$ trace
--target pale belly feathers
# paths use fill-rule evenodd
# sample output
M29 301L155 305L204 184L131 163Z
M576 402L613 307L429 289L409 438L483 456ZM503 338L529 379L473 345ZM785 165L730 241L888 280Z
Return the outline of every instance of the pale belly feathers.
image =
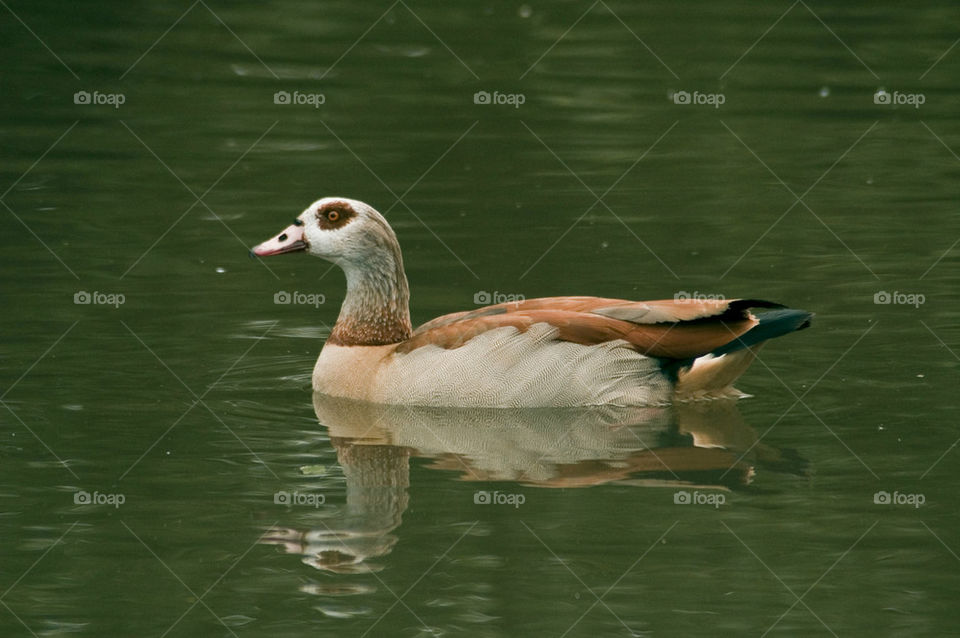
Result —
M640 354L624 341L614 341L590 346L555 340L556 329L546 323L534 325L522 333L513 327L498 328L482 333L456 348L446 349L436 346L421 347L406 353L395 352L396 344L381 346L349 346L325 345L317 361L313 375L313 390L326 394L379 403L432 406L487 407L521 407L609 405L662 405L670 402L674 390L672 380L662 371L658 360Z

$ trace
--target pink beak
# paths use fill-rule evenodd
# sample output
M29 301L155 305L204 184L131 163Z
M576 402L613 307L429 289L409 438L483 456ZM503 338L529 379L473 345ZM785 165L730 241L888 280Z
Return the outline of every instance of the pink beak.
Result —
M306 250L307 246L304 236L303 227L302 223L291 225L285 229L278 235L256 246L252 249L252 253L258 256L267 256Z

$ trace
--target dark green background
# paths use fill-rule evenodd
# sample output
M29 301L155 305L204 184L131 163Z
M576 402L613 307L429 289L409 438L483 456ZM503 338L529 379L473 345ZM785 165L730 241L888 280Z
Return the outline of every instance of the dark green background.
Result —
M951 3L879 6L874 3L551 3L57 2L5 0L0 7L0 254L2 289L0 324L0 631L1 635L191 636L426 635L428 627L443 635L761 635L780 618L770 635L916 636L954 633L960 546L957 519L958 224L957 11ZM376 575L324 573L257 539L271 524L305 531L342 516L347 480L311 404L308 375L344 293L341 274L304 255L250 261L246 248L275 234L311 201L325 195L358 197L386 213L404 248L415 323L471 306L478 290L526 295L588 294L640 299L671 297L681 291L774 299L818 313L813 329L770 345L739 386L756 396L738 405L745 421L769 445L805 461L785 468L758 465L750 486L734 485L723 508L673 505L674 489L648 480L553 491L505 481L478 486L526 495L521 508L474 505L477 485L412 453L408 507ZM297 488L326 494L321 510L274 506L274 491ZM77 489L126 495L121 508L74 505ZM924 494L924 507L874 505L877 490ZM273 304L280 290L325 294L320 308ZM874 104L879 89L925 96L920 108ZM679 90L725 95L721 108L673 103ZM122 293L121 307L73 304L77 291ZM480 90L524 94L521 107L474 104ZM76 91L124 94L121 107L74 104ZM324 94L323 106L274 104L276 91ZM873 303L879 291L923 294L922 306Z

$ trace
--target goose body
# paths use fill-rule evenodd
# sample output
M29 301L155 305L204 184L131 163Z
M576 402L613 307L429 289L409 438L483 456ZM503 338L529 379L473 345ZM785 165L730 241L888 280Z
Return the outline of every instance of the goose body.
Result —
M284 232L252 249L258 257L304 251L339 265L347 276L347 293L339 317L313 368L312 389L328 395L388 404L475 407L565 407L595 405L663 405L671 402L740 395L732 386L766 340L807 327L812 314L761 300L663 300L642 302L594 297L551 297L499 304L437 317L413 331L409 315L409 292L398 241L385 219L369 205L359 201L336 197L314 201ZM771 309L756 316L750 311L755 308Z

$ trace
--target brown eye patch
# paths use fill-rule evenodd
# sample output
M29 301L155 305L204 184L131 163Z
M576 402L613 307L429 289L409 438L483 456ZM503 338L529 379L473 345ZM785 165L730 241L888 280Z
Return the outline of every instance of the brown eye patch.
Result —
M330 202L320 207L316 212L316 215L320 228L326 230L332 230L340 228L347 224L356 214L352 207L345 202Z

